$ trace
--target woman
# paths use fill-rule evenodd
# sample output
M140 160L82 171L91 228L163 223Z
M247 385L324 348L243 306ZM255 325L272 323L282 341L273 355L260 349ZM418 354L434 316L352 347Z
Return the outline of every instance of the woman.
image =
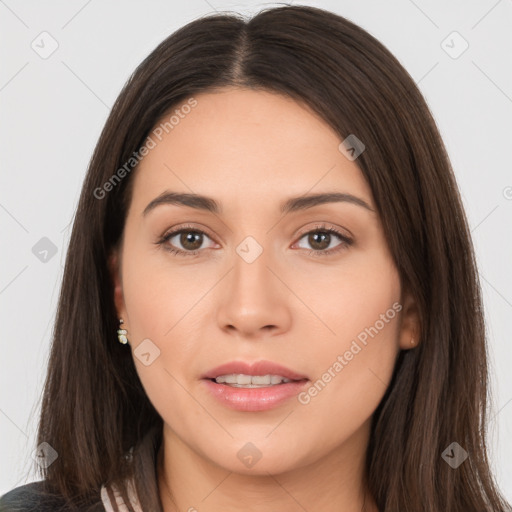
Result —
M186 25L160 44L132 75L113 108L94 153L79 202L67 256L38 433L42 481L19 487L2 497L2 510L128 510L161 511L276 510L477 512L511 510L494 483L486 453L487 361L481 296L469 230L449 160L429 110L413 80L387 49L361 28L339 16L317 8L288 6L265 10L247 21L236 15L209 15Z

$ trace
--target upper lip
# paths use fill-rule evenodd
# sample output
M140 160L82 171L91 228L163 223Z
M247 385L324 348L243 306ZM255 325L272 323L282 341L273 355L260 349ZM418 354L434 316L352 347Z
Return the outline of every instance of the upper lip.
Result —
M242 374L254 376L275 375L281 376L291 380L300 380L307 379L307 376L295 372L290 369L276 363L264 360L260 360L252 363L241 361L232 361L216 367L206 372L201 378L206 379L214 379L219 376L233 374Z

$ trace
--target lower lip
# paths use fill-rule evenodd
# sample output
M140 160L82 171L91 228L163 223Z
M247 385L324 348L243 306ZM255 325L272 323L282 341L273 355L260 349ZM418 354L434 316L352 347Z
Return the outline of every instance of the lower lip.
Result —
M267 387L255 388L244 388L234 387L223 384L219 384L209 379L203 379L208 390L214 397L224 405L236 410L250 412L263 411L271 409L280 405L299 393L306 386L309 381L306 379Z

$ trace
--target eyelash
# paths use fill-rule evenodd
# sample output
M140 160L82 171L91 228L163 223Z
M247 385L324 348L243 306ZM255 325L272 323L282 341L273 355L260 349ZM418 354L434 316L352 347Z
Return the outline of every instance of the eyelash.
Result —
M336 229L332 227L327 227L325 224L314 227L316 228L305 232L300 235L299 241L305 236L315 232L333 234L339 238L342 243L334 249L324 250L312 250L308 252L308 256L328 256L345 250L353 244L353 240L346 236ZM195 256L202 250L190 251L184 251L180 249L176 249L166 243L177 234L185 232L191 232L205 235L209 238L208 234L203 231L192 226L183 226L178 229L162 236L155 244L160 245L167 251L178 256Z

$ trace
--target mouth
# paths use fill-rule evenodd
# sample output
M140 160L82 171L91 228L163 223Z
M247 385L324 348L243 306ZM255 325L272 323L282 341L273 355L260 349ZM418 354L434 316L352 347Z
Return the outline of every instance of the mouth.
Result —
M267 361L261 361L251 364L240 361L236 361L216 367L205 374L200 378L205 382L207 390L222 404L236 410L249 412L264 411L282 404L300 392L309 381L308 377L283 366Z
M292 382L296 382L299 380L289 379L281 375L273 375L269 374L265 375L230 374L229 374L225 374L209 380L218 384L223 384L231 387L244 388L258 388L276 386Z

